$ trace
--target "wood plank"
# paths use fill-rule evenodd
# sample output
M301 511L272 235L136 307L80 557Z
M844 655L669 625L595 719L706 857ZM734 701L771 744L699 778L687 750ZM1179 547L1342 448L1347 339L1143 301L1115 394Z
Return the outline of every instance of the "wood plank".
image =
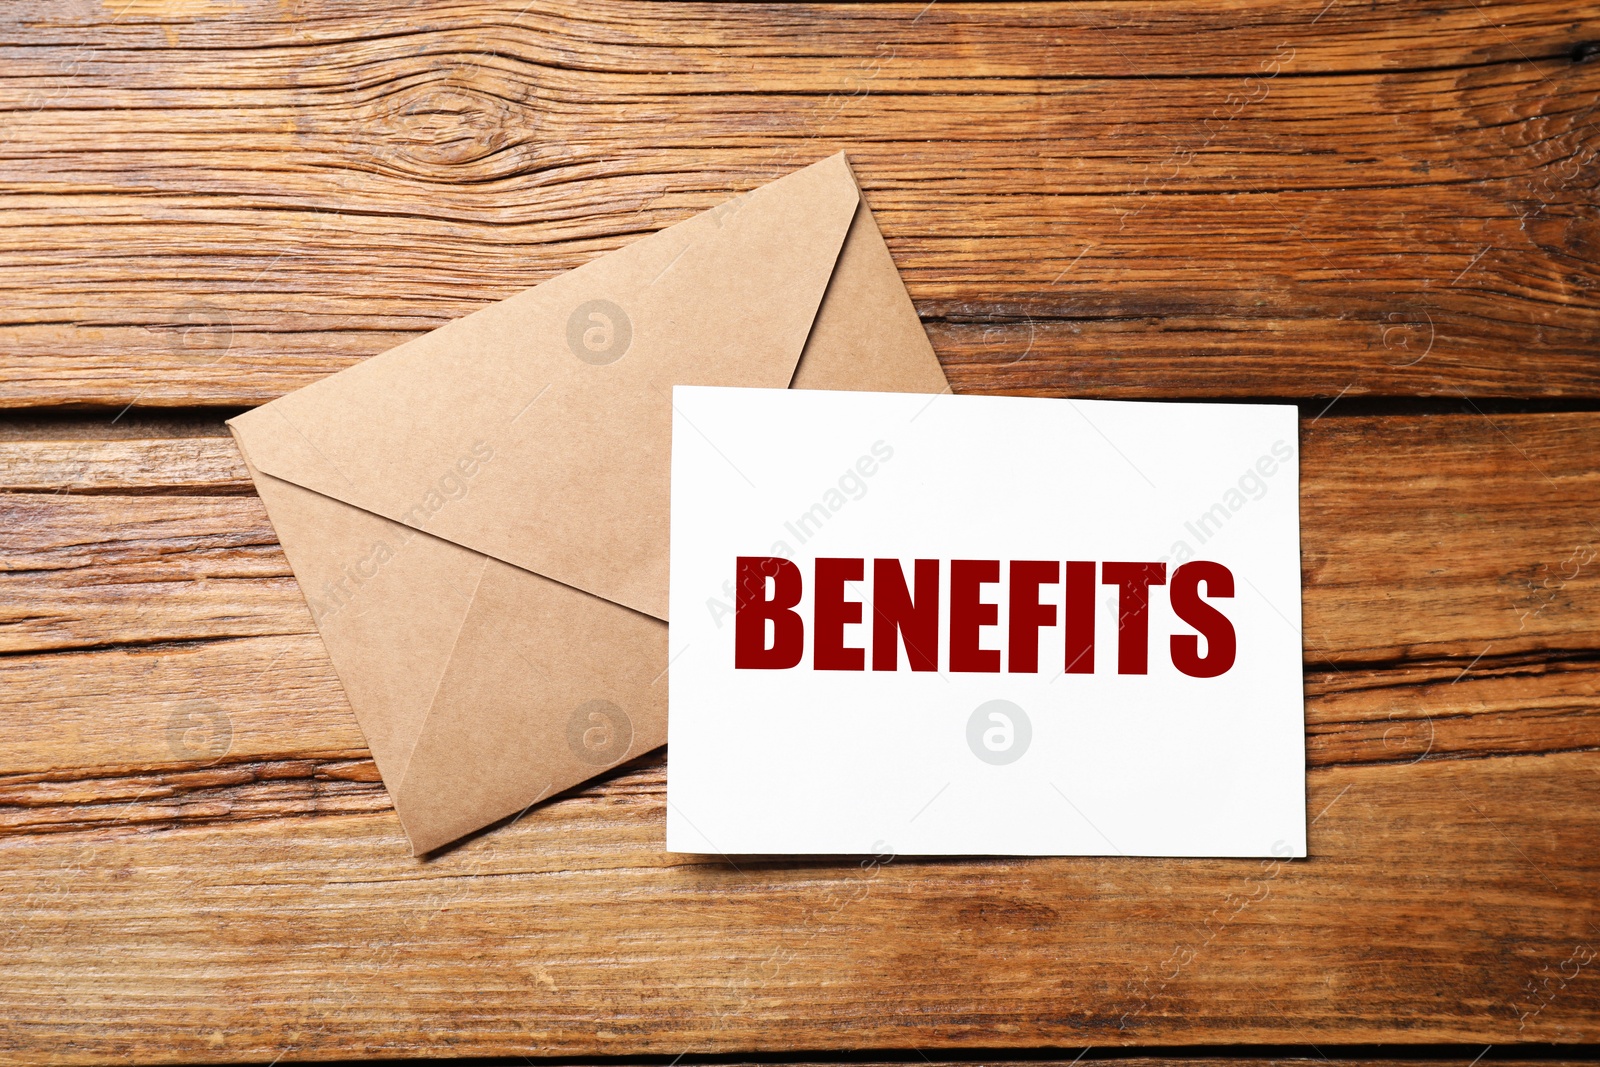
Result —
M8 528L8 551L0 572L0 584L8 593L0 605L0 652L311 631L309 612L278 545L260 501L254 497L74 497L62 494L0 496L0 519Z
M931 7L924 2L783 4L683 3L666 12L643 0L577 6L540 0L429 2L424 17L376 36L369 31L392 12L381 0L303 0L292 14L270 4L223 6L167 0L128 0L116 10L88 4L65 9L49 0L17 0L9 14L36 45L75 46L90 32L121 48L191 46L202 50L237 43L241 34L255 45L308 48L342 44L365 31L373 50L402 55L415 38L542 41L550 47L551 74L681 74L692 89L746 88L751 80L784 76L783 89L807 89L842 56L870 56L887 39L896 40L896 58L925 68L928 81L975 75L1020 78L1037 74L1040 53L1050 56L1055 77L1254 73L1259 55L1286 41L1305 57L1306 70L1317 73L1484 65L1516 58L1565 56L1590 39L1591 17L1538 0L1495 0L1476 9L1405 2L1379 9L1311 2L1205 4L1188 0L1153 7L1124 0L1052 4L943 2ZM56 89L87 73L113 69L121 76L113 85L152 88L167 84L144 64L118 56L81 56L79 67L52 65L53 55L21 56ZM271 78L276 67L246 64L241 69L257 78ZM204 90L204 71L189 71L186 88ZM952 72L945 64L958 60L967 65Z
M113 779L136 777L145 772L303 760L317 763L366 758L367 750L321 640L313 633L295 635L192 642L147 647L0 657L7 706L12 712L0 744L0 782L7 787L75 780L104 779L104 800L129 792ZM49 788L12 790L6 802L32 807L48 804ZM308 766L300 777L314 779L318 767Z
M1302 538L1305 579L1304 625L1308 666L1322 670L1393 661L1593 652L1584 635L1600 630L1600 601L1592 595L1600 552L1600 413L1572 413L1314 418L1302 422ZM310 632L310 621L259 501L249 496L126 496L106 493L121 479L146 494L163 481L188 495L210 477L224 494L238 490L240 473L231 439L159 440L84 444L84 457L131 458L125 468L80 465L57 441L0 441L0 487L50 491L0 493L9 550L0 586L8 591L0 646L11 651ZM1197 551L1216 528L1190 524L1171 533ZM1220 502L1234 482L1226 477L1215 488ZM95 495L80 495L63 487L88 486ZM1251 493L1276 490L1269 480Z
M123 19L9 7L21 44L1 47L0 101L12 127L0 150L0 248L14 266L0 276L0 325L16 357L0 368L0 406L257 404L839 148L848 148L957 389L1144 396L1594 396L1598 230L1588 200L1600 138L1589 119L1600 65L1575 60L1600 33L1600 17L1553 2L1485 4L1443 11L1415 2L1375 13L1319 1L1288 5L1073 4L1041 11L959 5L872 5L837 20L786 7L686 7L670 18L624 3L569 10L440 2L399 30L376 6L301 4L295 24L276 13L135 8Z
M1431 759L1561 751L1600 746L1600 667L1592 659L1558 662L1542 657L1506 658L1466 664L1459 660L1344 672L1307 672L1307 763L1313 767L1348 762L1416 762Z
M213 436L97 440L93 438L21 439L0 443L0 491L23 491L74 494L155 492L168 495L190 491L213 495L233 493L253 495L252 482L232 438L221 434Z
M1596 628L1588 613L1600 609L1595 593L1600 539L1594 502L1600 490L1600 424L1594 414L1482 415L1321 419L1302 430L1302 547L1307 663L1445 656L1471 657L1587 646Z
M847 862L697 862L660 852L665 801L658 789L567 799L422 865L408 858L393 815L346 815L147 830L138 827L0 838L0 885L11 902L0 964L8 1010L0 1016L0 1046L12 1062L195 1061L419 1054L646 1054L900 1047L912 1032L919 1048L1338 1041L1593 1041L1600 1033L1600 986L1593 978L1600 854L1600 752L1331 768L1310 772L1311 859L1291 862L1093 859Z

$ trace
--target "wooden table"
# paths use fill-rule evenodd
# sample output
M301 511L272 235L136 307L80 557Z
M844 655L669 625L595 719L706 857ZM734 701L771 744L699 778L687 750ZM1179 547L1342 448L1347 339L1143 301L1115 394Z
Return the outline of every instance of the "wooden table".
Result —
M0 12L0 290L0 703L0 1060L20 1062L291 1060L415 1055L744 1056L940 1061L985 1048L993 1060L1146 1045L1140 1065L1208 1054L1374 1062L1372 1043L1421 1043L1450 1063L1531 1055L1514 1042L1600 1042L1600 215L1596 208L1600 8L1555 0L1088 2L1048 5L876 4L826 9L366 0L12 0ZM223 419L841 148L847 149L957 391L1105 397L1290 399L1302 409L1309 861L1092 860L701 863L663 853L664 755L657 753L426 864L414 861Z

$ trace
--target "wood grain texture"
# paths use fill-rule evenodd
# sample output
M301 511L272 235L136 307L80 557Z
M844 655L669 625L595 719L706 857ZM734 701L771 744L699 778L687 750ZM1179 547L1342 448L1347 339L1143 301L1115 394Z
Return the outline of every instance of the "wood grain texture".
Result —
M739 1056L879 1050L936 1064L958 1052L1160 1046L1274 1042L1329 1055L1245 1058L1254 1067L1393 1067L1328 1047L1375 1041L1491 1044L1600 1042L1600 362L1600 163L1600 9L1541 0L1358 4L1337 0L800 6L360 0L15 0L0 10L0 890L0 1063L287 1061L422 1055ZM847 149L957 391L1088 396L1310 398L1301 422L1309 860L1288 862L1105 859L702 861L662 853L666 760L657 751L431 860L414 862L288 565L221 420L233 408L266 401L838 149ZM1114 1058L1129 1067L1199 1067L1216 1059Z
M687 6L435 3L398 18L378 4L135 2L120 14L91 4L13 3L0 50L0 187L1 331L12 355L0 369L0 406L257 404L838 149L848 150L957 389L1113 396L1596 396L1597 267L1595 98L1600 14L1553 2L1388 5L1098 2L1035 7L920 3L842 8Z

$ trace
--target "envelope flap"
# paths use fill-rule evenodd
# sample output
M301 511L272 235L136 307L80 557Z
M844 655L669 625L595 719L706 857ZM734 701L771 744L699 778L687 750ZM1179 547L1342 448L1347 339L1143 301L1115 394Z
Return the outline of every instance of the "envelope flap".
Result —
M232 420L259 470L665 620L666 616L672 385L788 386L858 204L859 192L841 153Z

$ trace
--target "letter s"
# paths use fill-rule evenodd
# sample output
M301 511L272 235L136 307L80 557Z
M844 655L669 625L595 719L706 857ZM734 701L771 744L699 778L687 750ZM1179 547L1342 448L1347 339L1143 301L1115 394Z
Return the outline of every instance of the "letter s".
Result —
M1200 560L1184 564L1173 573L1170 585L1171 605L1176 615L1206 637L1208 651L1203 658L1198 654L1199 637L1192 634L1174 635L1170 641L1173 665L1185 675L1198 678L1216 677L1230 669L1236 659L1236 635L1231 622L1199 595L1199 583L1205 582L1208 595L1215 598L1231 598L1234 594L1234 580L1230 570L1218 563Z

